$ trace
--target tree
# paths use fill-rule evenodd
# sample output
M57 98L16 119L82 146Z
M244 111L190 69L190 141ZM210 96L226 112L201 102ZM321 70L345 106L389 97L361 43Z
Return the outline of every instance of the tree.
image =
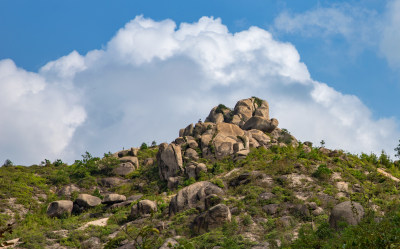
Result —
M399 144L397 146L394 150L396 151L395 157L399 158L400 160L400 141L399 139Z
M324 147L325 143L324 139L323 141L322 139L320 143L321 147Z
M144 142L143 142L140 147L141 150L144 150L148 148L148 145Z
M13 163L10 159L6 159L3 165L1 166L13 166Z

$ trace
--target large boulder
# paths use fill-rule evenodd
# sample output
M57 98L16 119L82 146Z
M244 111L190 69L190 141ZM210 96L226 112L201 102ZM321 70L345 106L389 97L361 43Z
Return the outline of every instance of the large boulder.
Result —
M253 116L255 117L251 117L248 121L247 120L243 127L244 130L248 130L255 129L260 130L264 132L271 132L277 127L279 123L278 120L274 119L269 120L263 117L257 116Z
M105 187L113 187L118 186L125 183L126 182L125 179L122 179L118 177L105 177L107 178L102 178L99 180L98 181L99 185Z
M337 205L332 209L331 214L329 218L329 223L332 228L336 229L340 229L340 222L344 222L350 225L356 225L360 222L364 215L364 209L359 203L350 201L346 201Z
M222 158L226 156L234 154L234 145L239 142L243 143L242 139L245 139L245 132L238 126L234 124L226 123L220 123L216 125L216 135L213 140L212 143L215 149L215 154L216 158Z
M81 207L88 208L94 207L100 205L102 201L101 200L101 199L95 196L94 196L87 194L80 194L76 200L75 201L76 204Z
M125 176L137 169L139 166L139 162L137 157L129 156L124 157L120 158L120 162L121 162L118 167L116 167L113 171L114 174L121 176Z
M183 172L183 163L182 158L181 147L177 145L173 144L169 144L163 143L159 145L159 151L157 155L157 159L159 168L159 175L162 180L167 181L170 177L174 177L176 176L181 172Z
M250 99L244 99L237 102L234 109L234 114L239 116L239 118L245 122L250 119L253 115L254 111L255 111L254 100L253 98L248 98Z
M61 217L65 215L70 215L72 211L73 207L73 202L69 200L58 200L60 201L55 201L49 204L48 208L47 209L47 215L50 217Z
M224 122L226 116L227 118L231 112L231 110L223 105L221 104L212 109L210 112L210 113L206 119L205 122L220 123Z
M138 202L137 205L132 206L131 211L131 217L141 216L143 217L150 216L152 213L157 212L157 206L156 202L149 200L142 200Z
M185 157L189 160L193 160L197 161L199 159L199 155L198 155L197 151L191 148L188 148L185 152Z
M77 186L73 184L68 184L70 185L67 185L63 187L59 190L57 194L60 196L71 197L72 193L75 192L80 192L79 186L78 188Z
M257 141L259 145L264 146L262 145L267 145L271 142L271 138L263 132L259 130L253 129L252 129L248 131L251 135L251 137Z
M202 172L206 173L207 171L207 167L204 163L200 163L192 162L186 166L185 171L188 178L198 178Z
M207 232L211 229L221 226L225 223L231 221L231 214L230 210L226 205L222 204L217 204L219 205L214 206L207 211L205 213L201 214L194 219L192 226L193 230L197 233Z
M105 195L103 200L102 203L109 205L116 203L118 203L126 201L126 196L118 194L112 193L114 194L107 194Z
M214 194L218 196L223 195L224 191L217 186L209 182L205 181L200 181L202 182L197 182L186 187L180 190L172 199L169 206L169 215L173 215L182 211L186 209L195 208L201 210L205 210L205 200L207 196Z

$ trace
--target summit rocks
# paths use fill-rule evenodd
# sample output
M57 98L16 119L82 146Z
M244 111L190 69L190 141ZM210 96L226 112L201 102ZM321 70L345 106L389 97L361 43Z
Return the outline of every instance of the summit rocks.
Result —
M285 146L289 145L298 146L297 140L292 136L277 127L279 123L277 119L269 119L269 106L267 101L253 97L238 101L233 110L221 104L213 108L204 123L200 121L194 125L190 124L186 128L179 130L179 137L169 144L166 143L160 144L157 159L160 178L168 183L168 187L172 189L176 188L182 181L185 171L188 176L196 178L198 174L194 174L194 169L193 162L197 162L202 158L217 160L227 157L238 159L244 158L250 152L250 148L254 148L263 147L268 148L274 145ZM190 168L185 169L185 165Z

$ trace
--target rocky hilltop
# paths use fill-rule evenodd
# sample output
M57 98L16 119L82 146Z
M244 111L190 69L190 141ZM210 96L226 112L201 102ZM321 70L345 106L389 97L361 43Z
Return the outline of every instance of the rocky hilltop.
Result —
M278 119L270 118L268 101L253 97L238 101L233 110L221 104L213 108L205 121L196 123L179 130L179 136L172 142L149 146L143 143L141 147L105 154L103 158L93 157L88 153L71 165L64 164L60 159L54 162L46 160L41 164L29 167L6 165L0 168L0 248L224 248L389 248L400 244L400 231L389 228L400 223L398 205L399 165L383 153L379 157L373 154L353 155L342 151L313 146L310 142L300 142L285 129L278 128Z

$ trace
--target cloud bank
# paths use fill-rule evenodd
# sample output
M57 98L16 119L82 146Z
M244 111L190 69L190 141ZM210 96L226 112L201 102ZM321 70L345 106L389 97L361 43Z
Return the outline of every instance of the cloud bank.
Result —
M3 116L0 120L1 159L11 158L14 162L28 164L37 163L45 158L71 161L87 150L95 155L139 145L143 142L168 142L178 136L178 129L207 116L211 108L220 103L233 107L237 100L255 95L270 102L271 116L278 118L281 127L286 128L301 141L310 140L318 144L323 138L329 148L341 148L353 152L379 152L382 148L391 153L399 135L396 120L389 118L375 119L368 108L357 97L340 93L326 84L312 80L305 64L300 61L300 56L293 44L276 41L268 31L255 27L233 34L217 19L205 17L194 23L183 23L178 26L172 20L156 21L139 16L122 27L103 49L90 51L85 56L75 52L48 63L37 73L28 72L15 66L11 60L0 61L0 110Z

